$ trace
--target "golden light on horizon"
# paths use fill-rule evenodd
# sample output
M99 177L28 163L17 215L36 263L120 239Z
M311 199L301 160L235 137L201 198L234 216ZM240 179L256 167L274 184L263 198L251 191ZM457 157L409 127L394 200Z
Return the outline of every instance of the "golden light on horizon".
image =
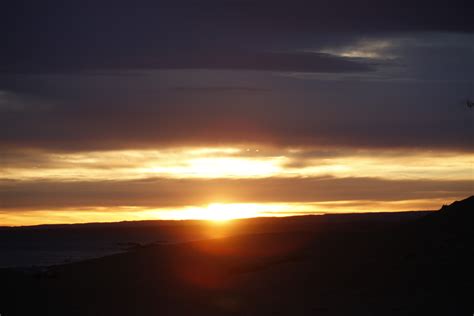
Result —
M259 217L279 217L330 214L380 212L392 212L422 210L437 210L441 205L451 203L453 199L428 199L401 201L335 201L304 203L230 203L218 202L200 206L190 206L174 208L152 208L132 206L110 207L67 208L48 210L20 210L0 212L0 221L2 225L11 226L38 225L43 224L55 224L101 222L136 221L149 220L204 220L216 223L224 223L232 220Z
M157 216L161 219L168 220L185 220L189 219L196 220L208 220L218 222L223 222L235 219L258 217L267 214L275 212L282 212L291 208L291 206L286 204L258 203L211 203L206 206L188 207L183 209L167 211L157 211Z
M4 192L17 196L21 193L22 199L12 199L0 209L0 225L27 225L65 223L106 222L128 220L207 220L223 222L233 219L266 216L284 216L325 213L423 210L436 209L441 205L469 194L465 184L461 183L450 191L439 185L443 181L472 181L474 154L467 152L438 152L407 150L373 150L294 148L241 145L237 147L193 147L163 148L159 150L128 150L54 153L31 151L13 154L0 165L1 181ZM366 179L362 183L391 183L392 196L372 185L369 192L358 192L357 179ZM397 181L404 185L417 181L433 186L424 193L425 187L413 187L404 189L395 185ZM346 185L349 191L333 195L323 188L337 189ZM435 200L429 190L435 190L439 199ZM315 187L314 194L308 185L313 183ZM30 198L38 203L27 203Z
M218 222L223 222L228 221L233 219L254 217L258 216L258 210L259 208L257 204L250 204L244 205L234 204L216 203L212 203L202 210L198 211L198 216L203 219Z

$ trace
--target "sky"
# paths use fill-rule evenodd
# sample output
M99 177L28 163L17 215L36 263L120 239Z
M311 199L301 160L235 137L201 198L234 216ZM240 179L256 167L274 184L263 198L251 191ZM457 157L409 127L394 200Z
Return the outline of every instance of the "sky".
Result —
M166 1L18 1L5 4L0 14L2 46L0 50L0 225L22 225L153 219L226 219L240 217L438 209L442 204L474 194L474 114L465 101L474 98L474 5L469 1L301 1L234 0Z

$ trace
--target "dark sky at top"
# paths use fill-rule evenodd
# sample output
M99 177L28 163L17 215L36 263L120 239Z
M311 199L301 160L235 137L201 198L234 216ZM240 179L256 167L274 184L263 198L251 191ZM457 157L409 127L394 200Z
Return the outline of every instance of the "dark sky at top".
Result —
M351 71L369 69L356 63L318 55L302 57L291 50L342 43L359 36L379 35L389 33L438 32L450 32L473 33L472 5L470 1L362 1L264 1L228 0L176 1L151 1L15 1L4 6L2 16L3 44L1 66L3 71L17 72L73 70L96 68L188 68L278 70L303 71Z
M470 151L473 147L471 114L461 103L474 93L474 33L473 5L471 1L273 1L203 0L199 1L12 1L3 5L0 15L2 46L0 53L0 144L1 149L32 147L59 150L79 150L154 147L187 144L194 145L251 142L278 144L289 146L325 146L435 148L451 148Z

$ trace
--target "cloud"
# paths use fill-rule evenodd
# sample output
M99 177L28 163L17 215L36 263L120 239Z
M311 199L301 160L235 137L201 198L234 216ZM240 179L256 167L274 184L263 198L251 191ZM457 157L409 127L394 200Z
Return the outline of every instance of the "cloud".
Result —
M0 113L5 112L27 112L25 111L34 112L43 111L48 110L52 108L51 104L46 103L46 101L39 98L36 98L31 96L13 93L14 92L4 90L0 90Z
M462 0L446 2L436 1L377 1L373 0L357 1L268 1L220 1L216 0L135 2L105 0L92 4L81 1L69 1L49 0L39 4L35 1L29 0L8 3L0 16L2 35L2 51L0 55L0 72L47 72L95 69L153 68L158 69L246 69L280 71L323 72L368 71L370 66L351 60L320 55L302 55L297 52L304 42L334 43L340 37L364 34L426 32L474 32L474 25L470 12L471 2Z
M328 48L321 50L321 52L331 54L338 56L347 57L357 58L380 59L393 59L397 57L389 53L392 47L396 44L389 40L365 39L361 39L352 45L348 45L341 47L332 48Z
M21 111L11 111L17 103L6 106L0 118L0 146L4 151L9 148L40 148L54 150L78 151L153 148L180 146L211 146L227 144L258 144L279 146L389 148L412 148L451 149L472 151L471 127L468 109L456 103L465 95L459 92L463 88L453 83L420 84L416 83L308 82L299 82L292 79L252 73L239 79L228 73L199 71L189 72L176 72L170 71L142 77L94 77L73 75L51 76L26 76L23 89L28 86L42 87L37 96L26 90L27 99L14 90L8 94L23 100ZM232 86L241 81L248 81L262 89L270 89L264 93L240 90L237 97L234 92L207 93L185 92L172 89L177 86L195 87L214 86L218 82L223 86ZM37 107L46 100L55 107Z
M111 16L102 16L109 8L103 4L90 8L91 17L82 21L85 11L81 3L60 6L58 10L66 10L65 18L32 16L42 22L35 28L19 24L18 47L6 45L11 51L0 60L10 70L64 72L44 74L0 74L0 112L0 145L1 149L33 147L52 150L81 151L254 143L280 146L451 149L472 151L472 118L460 101L470 97L474 72L472 35L467 27L472 19L463 21L464 7L434 3L427 8L417 2L416 7L422 8L426 18L395 24L401 13L411 16L416 11L400 9L400 2L336 3L330 6L323 3L298 2L293 4L281 2L225 1L217 2L204 0L199 6L193 2L179 9L176 4L159 2L157 6L164 6L163 21L153 15L154 9L136 8L139 22L125 14L128 4L120 3L113 7ZM334 29L316 27L323 11L338 20L342 17L357 19L367 31L354 31L343 23ZM437 28L428 21L439 19L441 32L418 32L424 28L431 31ZM64 27L36 34L40 28L65 23ZM41 7L21 8L21 10L41 12L55 1ZM46 100L55 107L36 111ZM118 17L124 18L124 23L103 24ZM274 27L266 28L267 19L274 19ZM363 18L379 14L375 21ZM394 17L385 24L380 22L387 17ZM250 24L243 23L247 14ZM233 25L233 18L242 23ZM364 4L372 4L368 11ZM185 15L189 20L180 20Z
M213 69L236 70L248 70L286 72L340 73L364 72L373 71L376 67L359 59L316 52L290 52L230 51L209 49L211 50L176 51L172 53L166 52L156 52L152 54L145 52L137 56L99 56L90 58L86 61L80 61L85 57L79 56L63 56L59 59L52 56L38 56L17 62L0 65L0 72L38 73L59 72L72 72L96 70L139 69Z
M172 90L188 93L187 92L193 93L191 92L204 93L220 93L233 92L237 93L248 92L263 93L272 91L271 89L246 86L201 86L197 87L189 86L182 86L178 87L172 88Z
M80 181L127 180L155 177L182 179L228 178L232 179L282 177L314 177L319 176L356 177L362 175L369 177L382 177L386 179L404 179L463 180L469 179L474 155L461 152L409 150L357 150L349 148L341 148L330 150L326 148L290 148L259 146L239 146L241 147L189 148L174 147L158 150L122 150L87 152L53 152L34 150L28 150L0 152L2 159L0 170L3 179L28 180Z
M441 196L445 198L456 198L472 195L472 181L462 180L441 181L437 180L388 180L373 178L345 178L320 177L316 178L286 178L240 179L236 180L226 179L175 179L153 178L129 181L68 181L64 182L46 181L23 181L5 180L0 182L0 199L3 209L13 210L36 209L57 209L61 208L131 206L150 207L178 207L192 205L203 205L215 202L248 203L313 202L359 200L390 201L437 198Z

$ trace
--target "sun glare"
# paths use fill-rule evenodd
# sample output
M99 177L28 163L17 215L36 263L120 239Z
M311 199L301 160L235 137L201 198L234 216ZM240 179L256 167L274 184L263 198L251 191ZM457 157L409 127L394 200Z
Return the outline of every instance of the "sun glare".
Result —
M245 205L233 204L213 203L203 210L202 216L206 219L218 222L222 222L227 221L234 219L241 218L255 217L259 214L257 205L249 204Z
M442 199L422 199L418 200L384 202L364 201L337 201L302 203L226 203L222 202L199 206L191 206L175 208L147 208L136 206L127 206L76 208L69 208L50 210L17 210L7 217L4 212L0 211L0 222L4 225L11 226L72 223L131 221L156 220L204 220L216 223L225 223L234 219L261 217L277 217L307 215L318 215L326 213L387 212L413 210L436 209L439 205L446 204L450 200Z
M188 219L201 220L208 220L216 222L223 222L235 219L257 217L286 209L287 209L287 205L250 203L212 203L208 205L200 207L188 207L180 210L168 211L158 211L156 216L161 219L184 220Z
M186 210L182 212L182 216L186 218L192 218L196 219L209 220L217 222L223 222L228 221L233 219L254 217L258 216L261 210L261 205L255 204L233 204L217 203L213 203L205 207L201 207L191 208Z

